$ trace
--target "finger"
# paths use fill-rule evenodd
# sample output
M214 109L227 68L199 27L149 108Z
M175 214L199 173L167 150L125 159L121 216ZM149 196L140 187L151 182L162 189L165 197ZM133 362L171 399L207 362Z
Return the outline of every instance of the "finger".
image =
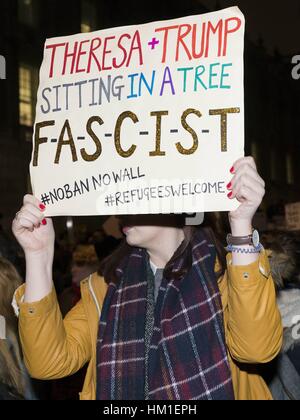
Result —
M241 186L240 188L236 190L231 192L231 195L229 195L230 200L231 199L236 199L241 203L245 202L247 201L252 202L253 196L253 191L249 189L249 188L245 186Z
M265 190L262 186L262 185L252 178L248 176L243 176L245 177L241 177L234 187L233 190L235 193L237 192L244 186L250 189L251 190L256 194L261 195L259 196L264 196L265 192Z
M35 206L36 208L40 208L40 206L43 206L44 209L45 207L37 198L32 195L26 194L23 200L23 204L25 205L27 204L31 204Z
M261 202L261 196L254 191L250 188L244 185L239 188L235 195L237 200L242 203L245 202L253 203L254 204L258 206Z
M251 204L251 202L259 205L261 202L265 193L265 191L260 185L260 184L254 182L250 179L248 178L246 182L241 182L236 186L232 192L232 194L231 198L236 198L240 201L242 199L248 200Z
M242 165L247 163L248 164L254 169L256 170L256 164L253 158L254 157L249 156L247 157L243 157L234 162L233 167L233 172L231 173L235 173Z
M238 170L228 186L227 185L228 189L232 189L236 187L239 182L247 182L248 177L249 179L252 183L257 183L261 188L265 189L265 184L264 180L260 177L256 170L254 170L250 165L246 164L241 167Z
M27 222L31 223L32 226L37 227L40 225L41 221L39 217L37 217L25 209L23 209L18 215L16 221L18 226L19 225L24 227L28 227L27 224ZM24 221L26 221L26 225L23 225Z
M25 205L24 205L20 212L25 211L31 214L36 217L41 221L44 219L44 213L41 209L36 207L35 205L28 203Z
M24 230L28 230L32 232L33 232L35 227L33 223L31 221L24 217L19 215L16 221L15 222L15 230L17 231Z

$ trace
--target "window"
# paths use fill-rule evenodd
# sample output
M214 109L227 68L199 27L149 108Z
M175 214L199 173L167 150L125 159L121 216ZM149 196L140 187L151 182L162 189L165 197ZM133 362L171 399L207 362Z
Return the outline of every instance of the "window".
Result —
M289 185L293 185L294 183L294 172L292 155L291 154L287 154L286 159L286 174L287 184Z
M86 33L91 32L91 28L89 24L85 23L81 23L81 31L82 33Z
M21 67L19 70L19 88L20 110L20 124L27 126L32 126L33 122L32 96L31 85L31 72L29 68Z
M18 17L20 22L26 25L31 26L35 26L36 22L36 0L18 0Z
M85 33L93 31L97 29L97 21L96 17L97 11L94 3L93 0L82 0L81 3L81 33Z
M21 65L19 69L19 121L22 126L32 127L34 118L34 109L36 100L37 82L37 70L30 66Z

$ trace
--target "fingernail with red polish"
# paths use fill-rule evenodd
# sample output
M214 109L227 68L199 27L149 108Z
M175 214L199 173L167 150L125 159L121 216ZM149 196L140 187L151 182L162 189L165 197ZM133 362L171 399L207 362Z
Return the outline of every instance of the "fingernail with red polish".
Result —
M39 208L43 211L46 209L45 205L41 204L40 204Z
M231 190L232 185L231 181L227 186L228 191L230 188Z
M231 173L233 174L235 170L234 171L234 167L233 166L230 170Z
M233 193L231 191L227 196L228 198L232 198Z
M43 218L42 223L44 226L48 224L47 223L46 219L44 219Z

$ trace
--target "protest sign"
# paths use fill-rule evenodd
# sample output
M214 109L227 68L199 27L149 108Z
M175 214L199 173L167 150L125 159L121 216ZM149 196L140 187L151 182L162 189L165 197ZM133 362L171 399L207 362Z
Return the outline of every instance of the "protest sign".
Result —
M123 27L46 40L40 76L33 141L33 151L30 169L34 195L47 206L46 216L71 215L102 215L226 211L236 209L238 202L227 198L226 186L232 176L229 171L234 161L244 155L244 91L243 78L244 18L237 6L217 12L140 25Z

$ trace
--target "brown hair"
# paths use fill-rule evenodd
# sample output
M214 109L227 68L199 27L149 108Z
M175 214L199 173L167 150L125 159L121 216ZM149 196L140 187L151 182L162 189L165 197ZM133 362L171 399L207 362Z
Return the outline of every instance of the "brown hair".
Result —
M267 236L265 242L266 246L269 251L269 258L272 276L276 286L279 289L283 288L289 285L295 285L299 286L300 281L299 277L300 265L300 241L296 234L292 232L275 232Z
M215 245L218 259L220 263L221 269L217 275L218 277L225 273L226 265L226 257L225 250L220 241L214 233L213 229L210 227L184 226L182 228L184 232L184 239L164 269L165 276L168 279L171 274L171 266L173 262L185 252L190 245L191 240L193 236L198 229L202 229L207 238ZM99 267L98 274L104 277L107 284L117 282L116 269L122 260L128 257L128 256L132 250L132 246L128 245L125 238L116 250L102 261ZM192 252L187 252L188 258L185 259L185 263L178 272L175 273L176 277L180 277L188 272L192 264Z
M78 244L75 248L72 255L72 259L74 263L77 263L83 265L94 265L98 263L99 261L95 250L95 246L92 244Z
M11 304L15 290L23 283L17 271L9 261L0 257L0 315L5 318L6 328L6 340L0 340L0 375L1 381L10 387L14 388L20 395L24 395L25 389L23 379L21 364L21 353L18 338L18 327L16 318Z

